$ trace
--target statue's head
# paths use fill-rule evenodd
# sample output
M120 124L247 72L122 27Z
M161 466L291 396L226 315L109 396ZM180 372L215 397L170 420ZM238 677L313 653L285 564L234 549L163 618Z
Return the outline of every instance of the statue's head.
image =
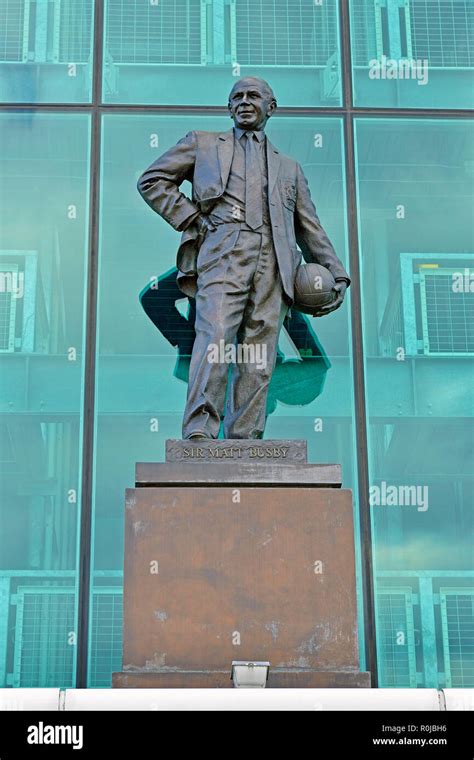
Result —
M245 77L235 83L229 95L228 108L235 125L246 130L255 130L262 129L277 107L277 103L271 87L266 81L257 77Z

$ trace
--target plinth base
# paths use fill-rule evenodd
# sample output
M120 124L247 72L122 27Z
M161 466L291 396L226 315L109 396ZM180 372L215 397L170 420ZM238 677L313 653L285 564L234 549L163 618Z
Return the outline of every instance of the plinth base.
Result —
M126 491L124 591L124 625L122 671L113 674L113 688L232 688L231 663L236 660L270 662L268 688L370 688L370 673L359 672L352 493L341 487L341 467L336 464L308 464L304 442L269 441L257 446L255 441L191 442L167 442L167 463L136 463L136 487Z

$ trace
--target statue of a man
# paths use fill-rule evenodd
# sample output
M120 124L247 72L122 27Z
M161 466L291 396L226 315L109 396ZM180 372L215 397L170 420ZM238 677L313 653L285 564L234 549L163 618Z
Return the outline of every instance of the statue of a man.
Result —
M188 392L182 431L183 439L217 438L223 418L225 439L262 438L265 426L267 393L276 358L279 332L288 310L293 303L295 274L303 256L307 262L315 262L327 268L336 280L336 299L320 311L321 316L336 309L342 304L350 280L320 222L311 198L307 181L299 164L276 149L265 135L265 125L278 107L271 86L261 78L247 77L236 82L230 93L228 107L235 127L225 132L191 131L150 166L138 180L138 190L147 203L175 229L183 232L177 258L177 281L181 291L196 298L195 338L190 366ZM192 200L178 189L185 179L192 183Z

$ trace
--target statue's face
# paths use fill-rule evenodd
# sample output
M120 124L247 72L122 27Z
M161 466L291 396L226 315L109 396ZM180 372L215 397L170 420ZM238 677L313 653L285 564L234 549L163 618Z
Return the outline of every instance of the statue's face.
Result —
M273 97L266 89L262 83L248 79L237 83L232 90L229 97L229 103L228 108L235 125L240 128L247 130L257 130L263 128L277 106Z

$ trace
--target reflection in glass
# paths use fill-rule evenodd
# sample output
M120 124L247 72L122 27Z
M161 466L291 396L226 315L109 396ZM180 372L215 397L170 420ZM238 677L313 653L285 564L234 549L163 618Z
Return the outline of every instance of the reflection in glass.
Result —
M351 22L354 99L356 105L401 108L473 108L472 80L474 64L474 3L470 0L381 0L375 3L364 0L351 0Z
M374 529L374 554L378 609L378 641L382 686L474 686L474 662L472 648L473 601L474 597L472 479L473 428L474 332L472 130L467 121L372 120L357 120L358 187L360 210L361 268L369 439L370 495Z
M104 63L104 102L204 105L224 105L235 78L251 74L268 79L282 104L289 106L340 105L341 91L338 30L338 0L296 0L211 0L203 3L199 0L139 0L130 5L119 0L107 0Z
M85 103L91 101L93 16L94 7L93 0L3 0L0 9L0 102L25 102L52 103L56 102Z
M305 315L293 310L285 319L282 329L298 351L299 361L285 361L282 351L278 351L276 364L269 390L267 406L267 416L276 410L278 400L290 405L300 406L311 402L321 393L328 368L331 364L316 336L311 325L311 319ZM176 282L177 269L173 268L155 281L147 284L139 296L144 311L167 341L178 348L178 360L173 374L188 383L189 367L195 336L194 326L196 314L195 299L190 297L188 306L183 315L175 303L183 300L183 295Z
M76 571L81 472L81 415L83 384L84 303L88 218L90 116L26 113L3 113L0 118L1 145L0 310L1 395L0 446L2 461L0 488L0 685L28 687L74 686L77 625L76 616Z

